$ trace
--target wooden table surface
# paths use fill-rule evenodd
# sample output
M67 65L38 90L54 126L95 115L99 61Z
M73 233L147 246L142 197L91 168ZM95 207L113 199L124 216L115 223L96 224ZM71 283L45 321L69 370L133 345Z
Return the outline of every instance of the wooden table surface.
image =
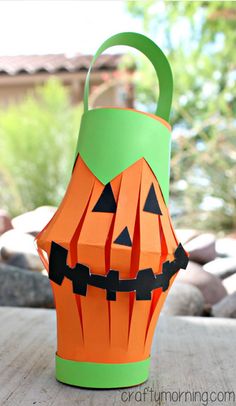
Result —
M134 388L114 390L90 390L71 387L57 382L54 377L54 355L56 348L56 326L54 310L0 307L0 405L24 406L33 405L65 406L82 405L133 405L148 404L200 406L202 401L192 402L183 398L176 401L177 392L196 391L209 393L213 391L220 392L236 391L236 320L224 319L188 317L160 317L153 345L150 377L148 382ZM225 396L231 396L231 400L223 401L209 402L208 405L236 405L233 400L233 394ZM171 391L172 395L167 395L159 395L161 391ZM163 397L159 403L159 396ZM144 390L146 394L144 399Z

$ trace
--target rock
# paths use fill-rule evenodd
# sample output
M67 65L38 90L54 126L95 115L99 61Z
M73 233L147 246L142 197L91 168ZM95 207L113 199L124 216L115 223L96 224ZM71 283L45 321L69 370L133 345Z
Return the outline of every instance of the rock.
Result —
M186 316L184 315L198 316L202 315L204 307L204 299L202 293L195 287L190 285L175 281L171 287L168 295L162 310L162 314L169 315L179 315Z
M13 228L11 220L9 216L6 211L1 209L0 212L0 235L1 235L7 231Z
M204 271L200 265L190 261L186 270L180 270L176 278L176 281L190 284L198 288L202 293L205 301L205 305L212 305L216 303L226 296L227 292L220 279L214 275L208 272Z
M228 294L230 294L236 292L236 273L228 277L223 280L223 284Z
M54 307L53 296L48 277L41 274L42 273L31 272L4 264L0 264L0 305L5 306L13 306L36 307L41 307L50 308Z
M33 271L42 271L43 267L43 265L38 255L36 254L37 255L30 253L17 253L19 254L12 255L6 262L7 264L20 268Z
M51 219L55 212L56 212L57 208L52 206L42 206L32 211L27 212L16 217L12 219L12 223L14 228L17 230L22 232L31 234L35 236L44 228Z
M213 274L217 276L222 279L223 279L231 275L235 272L236 272L236 257L229 257L225 258L216 258L215 260L211 261L203 266L204 270Z
M204 264L211 261L215 259L216 255L215 246L215 242L216 240L214 234L206 233L200 235L186 243L185 246L186 251L188 251L190 256L190 260L191 260L200 264Z
M200 233L199 231L192 229L175 229L175 231L178 241L180 241L183 245L187 243L189 241L198 236Z
M232 257L236 257L236 238L226 237L225 238L219 239L216 242L216 251L218 255L222 257L227 256Z
M36 246L34 241L34 237L32 236L16 230L13 229L8 231L1 236L0 237L0 251L2 259L7 260L16 254L21 253L27 253L32 254L36 256L37 254Z
M217 317L221 317L236 318L236 292L233 293L227 296L222 300L216 304L212 307L212 316Z

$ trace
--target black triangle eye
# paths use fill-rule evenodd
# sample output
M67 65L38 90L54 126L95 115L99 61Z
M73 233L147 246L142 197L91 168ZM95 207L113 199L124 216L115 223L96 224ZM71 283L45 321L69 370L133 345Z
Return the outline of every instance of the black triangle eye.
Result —
M116 239L114 242L116 244L122 245L130 247L132 247L132 242L130 237L129 232L127 227L125 227L118 237Z
M143 209L146 212L154 213L155 214L162 215L155 191L153 183L152 183Z
M116 207L117 207L115 199L113 193L110 183L108 183L104 188L102 193L94 207L92 211L95 212L102 212L115 213L116 211Z

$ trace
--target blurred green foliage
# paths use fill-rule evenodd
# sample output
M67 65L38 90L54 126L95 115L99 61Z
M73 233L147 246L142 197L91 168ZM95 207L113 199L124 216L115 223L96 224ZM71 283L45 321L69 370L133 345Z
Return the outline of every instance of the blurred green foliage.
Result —
M71 107L68 93L61 83L55 79L51 79L48 83L36 89L35 95L28 96L19 104L10 106L5 110L0 110L0 207L5 208L13 215L44 205L58 205L62 198L73 166L74 153L81 115L81 109Z
M236 66L235 55L236 33L236 3L232 1L225 2L215 1L176 1L168 2L153 0L127 2L127 9L134 17L142 20L145 32L164 50L171 64L174 77L174 97L171 121L173 132L171 178L171 192L172 212L177 214L174 220L176 225L217 230L231 230L236 228L236 122L235 118L236 106ZM139 57L140 71L137 95L141 107L147 106L147 110L154 112L158 91L157 80L153 69L145 58Z

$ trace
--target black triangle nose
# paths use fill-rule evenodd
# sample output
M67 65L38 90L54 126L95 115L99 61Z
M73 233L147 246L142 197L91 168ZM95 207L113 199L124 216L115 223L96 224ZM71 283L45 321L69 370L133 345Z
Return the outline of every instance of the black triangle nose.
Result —
M127 227L125 227L118 237L115 239L114 244L124 245L125 246L132 247L132 243L129 232Z

